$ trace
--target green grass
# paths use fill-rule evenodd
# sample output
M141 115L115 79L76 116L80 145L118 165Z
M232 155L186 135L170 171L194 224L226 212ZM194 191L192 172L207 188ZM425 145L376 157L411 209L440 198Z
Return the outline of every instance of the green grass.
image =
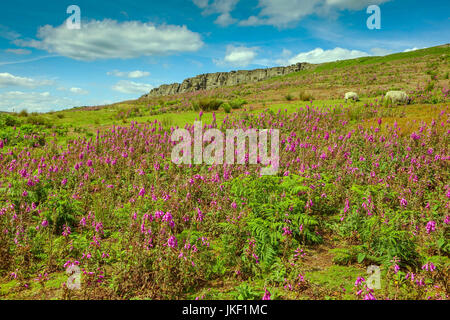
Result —
M364 270L357 268L353 266L338 266L334 265L324 270L307 272L306 271L305 277L313 284L318 285L332 291L338 292L338 291L342 292L344 287L346 291L344 298L354 299L354 283L355 279L359 276L366 276Z
M44 288L38 283L34 281L28 281L28 288L25 288L23 284L19 281L15 279L0 284L0 299L44 299L48 296L43 295L43 291L48 293L52 292L51 299L61 299L59 297L62 293L62 284L67 281L68 277L64 272L58 272L49 275L49 280L44 282Z
M7 295L15 288L19 286L19 282L15 279L8 282L0 284L0 296Z
M56 273L51 275L49 280L45 283L45 287L47 288L60 289L63 283L67 281L68 277L64 272L60 272L62 273Z
M332 62L320 64L316 67L312 69L308 70L304 70L286 75L272 78L271 81L277 81L286 78L296 77L300 75L315 73L320 73L324 71L328 71L348 67L366 65L380 63L386 63L399 60L405 59L409 59L420 58L429 55L437 55L446 54L446 60L449 61L450 57L450 46L439 46L435 47L406 52L396 53L384 56L378 56L364 57L353 59Z
M116 106L98 110L68 110L47 114L39 115L51 124L57 126L66 125L73 129L67 137L58 137L58 143L66 143L68 139L73 139L77 137L84 136L88 133L95 133L97 129L107 128L113 125L128 126L133 121L141 123L148 123L156 120L162 122L165 127L177 126L182 127L186 124L190 124L199 119L199 111L186 111L175 113L167 113L155 115L147 115L127 118L126 122L110 118L115 112ZM374 103L376 98L361 98L361 101L355 103L351 102L345 103L345 99L337 99L317 100L312 102L296 100L270 104L265 107L255 108L251 110L247 108L238 110L232 110L231 113L241 113L258 114L266 109L272 110L273 112L286 111L289 113L296 112L299 108L314 107L318 107L324 110L329 108L342 107L362 108L366 104ZM213 122L213 112L204 112L201 119L204 124ZM221 110L215 112L217 122L221 122L226 117L231 115ZM64 117L60 117L61 113Z

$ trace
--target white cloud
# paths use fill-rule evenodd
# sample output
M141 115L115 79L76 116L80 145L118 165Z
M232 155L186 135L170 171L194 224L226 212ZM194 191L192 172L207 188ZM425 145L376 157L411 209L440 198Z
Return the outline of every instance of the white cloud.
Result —
M415 47L413 48L406 49L402 52L409 52L419 50L419 48Z
M229 45L226 50L226 54L223 60L213 60L218 65L223 66L225 65L237 67L244 67L252 63L257 55L256 50L258 48L250 48L242 46L238 47L233 46Z
M113 70L115 71L107 72L107 75L125 78L134 78L132 79L146 77L150 75L150 73L145 71L135 70L137 71L126 72L122 72L117 70Z
M123 72L116 70L112 70L114 71L107 72L107 75L111 76L122 77L128 77L128 72Z
M290 57L292 55L292 51L289 50L284 48L281 54L282 57L285 58Z
M188 62L195 65L199 68L202 68L204 66L202 62L195 60L191 59L187 59Z
M123 93L130 94L141 94L148 93L151 89L155 88L152 85L143 83L138 83L126 80L121 80L111 88L113 88L113 90Z
M235 8L239 0L215 0L211 3L209 3L209 0L192 0L195 5L203 10L202 14L207 15L216 14L220 14L214 22L219 25L224 27L237 22L237 19L232 18L231 13Z
M203 9L207 7L209 2L209 0L193 0L193 3L198 7Z
M89 93L88 91L77 87L73 87L68 90L72 93L81 95L85 95Z
M30 78L24 77L15 76L9 73L0 73L0 88L13 86L26 87L33 88L39 86L51 85L54 82L47 80L35 80Z
M16 54L19 55L27 55L31 54L31 51L30 50L22 49L6 49L5 52L10 53Z
M75 101L66 98L62 98L53 96L48 92L30 92L12 91L8 92L0 93L0 110L5 111L19 111L25 109L31 112L42 112L49 111L52 109L61 109L73 106L77 104Z
M148 72L142 71L136 70L138 71L133 71L128 74L128 77L131 78L140 78L149 76L151 74Z
M237 19L232 18L230 14L231 13L222 13L215 21L215 23L219 25L224 27L235 23L237 22Z
M58 57L57 55L45 55L47 56L43 56L29 59L14 61L4 62L0 62L0 66L5 65L10 65L26 63L32 62L44 59Z
M314 14L328 14L332 11L341 10L359 10L369 6L370 5L377 5L391 0L259 0L258 7L262 8L258 15L259 16L252 16L238 23L242 26L248 26L271 25L282 28L283 27L288 27L293 25L305 17Z
M264 67L272 67L276 66L276 65L272 59L267 58L263 58L261 59L255 59L252 63L252 64L257 65Z
M315 0L259 0L259 5L257 6L262 8L258 16L251 16L246 20L240 22L240 25L245 26L272 25L280 27L285 27L294 22L301 20L302 18L315 12L316 8L321 1Z
M378 5L389 1L391 0L326 0L324 5L340 8L338 9L359 10L366 8L371 5Z
M388 55L393 53L393 51L388 49L380 48L373 48L370 50L373 55L378 56L383 56Z
M16 32L8 27L3 25L0 25L0 37L8 40L12 40L16 39L20 37L20 34Z
M180 52L191 52L196 51L202 47L203 43L199 34L188 30L186 26L164 25L158 26L148 23L144 23L137 21L118 22L114 20L105 19L101 21L94 20L83 24L80 30L69 30L65 24L57 27L47 25L40 28L37 37L41 40L26 40L18 39L14 41L16 45L35 48L79 60L90 61L99 59L132 58L143 56L162 55Z
M264 24L262 20L259 18L255 16L250 16L248 19L240 21L239 24L241 26L255 26L262 25Z
M284 48L281 53L280 58L276 59L275 62L276 65L289 65L289 63L288 59L293 55L292 51L289 50Z
M299 62L318 63L329 62L333 61L350 59L367 56L371 56L367 53L362 51L356 50L350 50L337 47L337 48L329 50L324 50L321 48L317 48L313 50L308 52L304 52L300 53L295 56L284 61L289 65L298 63Z
M209 14L220 13L227 13L232 12L239 1L240 0L215 0L210 3L208 2L210 1L197 0L193 0L194 4L196 4L199 8L204 9L203 13L207 15Z

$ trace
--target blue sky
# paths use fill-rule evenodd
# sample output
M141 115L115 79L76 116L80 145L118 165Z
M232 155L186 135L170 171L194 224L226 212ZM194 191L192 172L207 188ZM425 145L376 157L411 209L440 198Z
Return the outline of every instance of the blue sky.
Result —
M448 43L450 31L450 2L445 0L302 0L183 0L148 1L128 0L104 1L70 0L17 0L0 3L0 111L43 111L58 110L77 106L105 104L135 98L164 83L180 82L184 79L202 73L271 67L305 61L315 63L371 55L381 55ZM81 29L75 30L66 27L67 9L71 5L77 5L81 10ZM381 10L381 29L368 30L366 22L370 15L365 11L369 5L378 5Z

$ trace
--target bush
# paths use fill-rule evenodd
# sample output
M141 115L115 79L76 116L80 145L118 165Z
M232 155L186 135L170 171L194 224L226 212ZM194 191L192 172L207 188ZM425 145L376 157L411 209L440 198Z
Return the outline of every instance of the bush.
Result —
M18 115L18 116L23 117L28 117L29 113L28 115L27 109L26 111L25 109L21 111Z
M41 116L31 116L27 118L27 123L35 125L50 126L49 120Z
M82 215L82 211L81 206L79 201L75 201L66 195L60 195L55 197L50 201L50 205L52 210L44 213L44 215L49 222L53 229L54 234L61 234L64 225L68 226L72 229L76 226L79 220Z
M200 109L199 103L195 101L193 102L192 103L192 110L195 111L199 111Z
M242 221L246 224L240 231L243 237L251 236L256 242L255 250L263 268L269 268L277 259L285 255L287 251L296 249L300 244L311 244L320 243L324 240L321 235L316 232L320 226L324 216L332 214L336 208L331 200L321 197L324 192L329 193L333 185L329 183L329 177L322 177L320 186L311 191L310 184L315 180L293 175L285 177L265 176L260 178L246 177L239 177L225 184L230 186L231 200L238 202L245 197L250 214ZM305 205L310 201L314 201L314 208L308 213ZM286 225L285 215L280 212L289 212L289 224ZM285 238L289 238L290 246L286 245ZM243 254L242 259L246 258L247 253ZM286 227L290 228L287 234Z
M242 107L243 105L247 104L247 101L239 98L237 98L229 102L229 106L230 105L232 109L238 109Z
M216 111L220 108L223 103L223 101L217 99L207 98L203 98L195 102L193 102L192 106L195 111L201 110L204 111Z
M0 114L0 125L3 126L7 126L11 127L16 126L20 124L20 121L16 118L8 114Z
M314 99L313 96L309 93L303 90L299 93L299 99L302 101L310 101Z
M427 74L430 75L431 80L432 80L436 79L437 75L437 71L433 70L429 70L428 69Z
M425 88L426 93L427 92L431 92L434 88L435 86L435 82L431 81L430 81Z
M288 102L289 101L293 100L293 97L290 93L286 95L285 98Z
M177 100L171 100L173 101L168 101L166 102L166 106L170 106L174 105L179 104L179 101Z
M231 107L229 103L224 103L222 106L223 109L225 113L230 113L231 111Z

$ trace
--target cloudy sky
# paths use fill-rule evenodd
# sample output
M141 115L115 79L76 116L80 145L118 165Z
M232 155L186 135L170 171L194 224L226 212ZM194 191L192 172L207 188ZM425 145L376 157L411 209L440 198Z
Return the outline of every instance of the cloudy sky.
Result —
M184 79L202 73L269 67L304 62L316 63L372 55L382 55L449 43L450 29L450 3L445 0L285 0L169 0L162 1L126 0L105 1L101 0L13 0L0 3L0 111L51 111L78 106L103 104L135 98L164 83L180 82ZM369 30L366 22L370 15L366 12L368 5L378 5L381 10L381 29ZM69 29L66 20L70 15L66 12L70 5L77 5L81 11L81 29Z

